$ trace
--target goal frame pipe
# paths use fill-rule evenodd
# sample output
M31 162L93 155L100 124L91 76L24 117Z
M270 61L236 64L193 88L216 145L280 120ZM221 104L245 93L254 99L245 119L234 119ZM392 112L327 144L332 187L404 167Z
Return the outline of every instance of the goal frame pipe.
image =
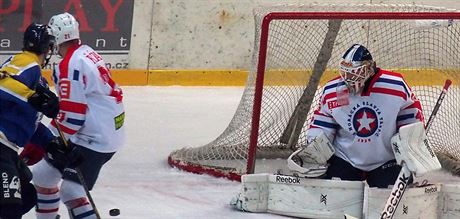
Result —
M259 51L256 78L254 98L253 113L251 124L251 129L247 161L247 174L255 173L255 165L260 121L261 105L262 101L264 78L268 40L269 26L271 21L276 20L328 20L333 19L354 20L408 20L447 19L456 19L460 20L460 12L271 12L264 16L261 26Z

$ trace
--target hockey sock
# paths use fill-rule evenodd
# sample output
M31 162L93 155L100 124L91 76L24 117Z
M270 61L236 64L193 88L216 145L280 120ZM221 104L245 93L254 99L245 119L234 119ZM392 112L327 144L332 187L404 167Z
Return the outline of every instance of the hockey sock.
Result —
M86 197L82 197L76 199L70 200L66 202L65 203L69 211L69 214L71 218L76 219L95 219L97 218L94 211L87 198Z
M36 186L37 194L37 200L36 213L37 219L55 219L58 213L60 201L59 190L57 187L53 188L45 188Z

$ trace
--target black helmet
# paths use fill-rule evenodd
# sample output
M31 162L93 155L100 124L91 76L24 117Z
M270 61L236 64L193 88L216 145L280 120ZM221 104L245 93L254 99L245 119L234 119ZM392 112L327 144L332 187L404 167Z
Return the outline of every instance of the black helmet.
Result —
M24 33L23 42L23 49L21 49L25 51L29 51L33 52L38 55L45 53L49 52L48 51L53 49L54 43L54 37L48 33L48 29L47 25L35 23L31 23L27 28Z

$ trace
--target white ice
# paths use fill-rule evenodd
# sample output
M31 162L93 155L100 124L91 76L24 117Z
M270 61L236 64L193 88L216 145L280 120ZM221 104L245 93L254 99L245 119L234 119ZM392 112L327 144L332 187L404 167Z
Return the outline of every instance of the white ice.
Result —
M204 145L214 139L226 128L234 113L241 97L243 91L243 87L123 87L126 112L126 119L127 139L126 144L103 169L94 189L91 193L102 218L137 219L229 219L246 218L250 219L275 218L287 218L280 216L268 214L245 213L234 210L229 204L232 197L238 193L240 183L220 178L189 173L172 168L167 163L167 157L171 151L187 146L191 147ZM108 211L113 208L119 208L122 213L116 217L109 216ZM61 204L59 212L63 219L68 217L65 207ZM34 209L22 218L29 219L35 218Z
M283 218L287 217L270 214L244 213L232 209L229 202L237 193L240 188L240 183L210 176L193 174L172 168L167 163L167 157L171 151L187 146L191 147L200 146L213 140L226 128L234 113L241 97L243 91L243 87L123 87L125 99L127 138L126 145L103 169L94 189L91 193L102 218L137 219L232 219L244 218L252 219ZM113 208L119 208L122 213L116 217L109 216L108 211ZM66 208L61 203L60 212L61 218L68 218ZM441 174L431 178L451 181L449 175ZM29 219L36 218L32 209L24 218Z

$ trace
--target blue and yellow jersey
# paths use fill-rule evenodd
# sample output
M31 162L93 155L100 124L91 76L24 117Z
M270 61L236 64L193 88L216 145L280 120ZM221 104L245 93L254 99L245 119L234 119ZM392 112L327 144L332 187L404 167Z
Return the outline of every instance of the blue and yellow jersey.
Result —
M27 102L28 98L35 93L35 87L40 83L46 86L46 81L41 74L41 68L39 64L39 59L37 55L28 51L24 51L7 59L1 66L0 72L8 76L0 78L0 130L7 139L3 139L22 147L29 141L43 146L47 144L52 136L51 132L43 125L39 123L42 116L38 111Z

